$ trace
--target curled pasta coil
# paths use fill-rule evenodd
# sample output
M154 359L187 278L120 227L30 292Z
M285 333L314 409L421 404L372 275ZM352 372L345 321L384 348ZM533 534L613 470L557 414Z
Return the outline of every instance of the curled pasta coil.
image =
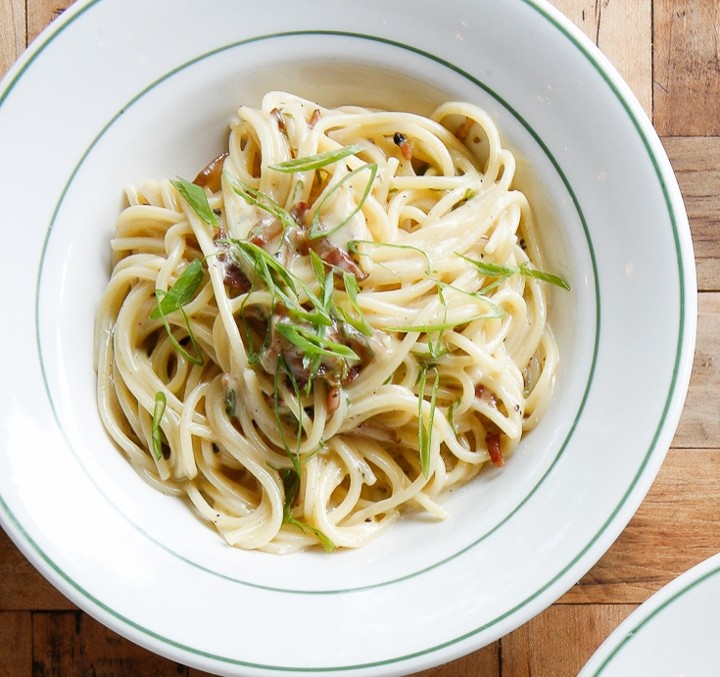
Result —
M515 160L489 116L472 104L449 102L429 116L347 107L331 109L281 91L266 94L259 109L241 106L231 126L227 151L207 165L192 182L183 179L154 181L127 190L128 204L119 217L112 242L113 270L97 314L95 351L100 415L110 435L140 474L159 490L183 497L234 546L285 553L320 544L327 549L360 547L390 527L402 512L426 511L439 518L446 516L442 503L449 490L473 479L488 462L500 467L542 415L553 388L559 353L547 322L549 284L568 287L562 279L543 271L538 235L527 198L514 184Z

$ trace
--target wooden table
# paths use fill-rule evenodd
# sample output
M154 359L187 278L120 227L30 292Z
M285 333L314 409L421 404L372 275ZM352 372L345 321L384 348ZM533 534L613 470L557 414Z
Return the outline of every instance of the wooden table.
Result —
M649 494L624 532L596 566L555 604L522 627L483 650L451 664L423 673L427 677L471 676L574 675L619 622L658 589L685 570L720 550L720 345L717 338L720 333L720 57L719 52L720 2L709 0L554 0L554 4L576 22L598 45L621 72L652 119L677 174L690 217L698 274L699 308L697 349L687 403L669 454ZM77 609L39 575L0 530L0 675L78 675L115 676L198 675L206 674L155 656L113 633ZM0 74L4 73L33 38L71 3L67 0L0 0Z

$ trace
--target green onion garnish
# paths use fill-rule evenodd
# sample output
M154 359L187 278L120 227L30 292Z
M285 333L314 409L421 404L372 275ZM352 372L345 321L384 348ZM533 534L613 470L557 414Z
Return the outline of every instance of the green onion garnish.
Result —
M209 204L207 196L203 188L178 176L178 180L171 180L171 183L185 199L198 216L206 223L211 226L218 227L218 222Z
M292 514L291 508L300 487L300 476L292 469L287 468L281 472L285 493L285 497L283 509L283 523L291 525L304 532L308 532L315 536L322 545L326 552L332 552L336 546L330 539L317 528L295 518Z
M258 189L253 188L229 175L230 174L226 174L230 179L232 187L235 193L242 197L248 203L268 213L279 220L284 230L295 227L297 224L293 216L278 203L268 194Z
M186 305L192 298L200 284L203 278L202 259L194 259L183 271L174 284L166 292L162 292L162 299L149 317L154 320L170 314Z
M165 394L161 391L156 392L152 421L151 434L153 455L158 462L163 458L162 444L163 446L163 434L161 428L161 423L166 407L167 402Z
M269 165L269 168L278 171L287 173L300 172L322 168L334 163L349 156L354 155L363 150L362 146L356 145L349 145L341 148L320 153L314 155L291 159L274 165Z
M420 464L424 476L428 477L429 473L432 432L436 407L437 396L439 388L439 372L435 368L435 377L431 392L430 405L427 428L422 416L422 406L424 402L424 395L427 373L427 366L422 365L418 383L418 441Z
M225 405L225 410L228 416L232 418L236 412L236 393L233 387L226 388L224 401Z
M431 264L430 259L427 253L421 249L417 247L395 243L378 242L369 240L350 240L347 244L348 250L352 253L361 256L367 256L373 260L369 254L358 251L358 245L362 245L378 247L385 247L408 250L418 253L423 256L426 262L425 271L427 275L431 275Z
M192 331L184 306L191 300L203 278L202 263L200 259L194 259L185 269L168 291L156 289L155 294L157 301L156 307L149 317L154 320L160 319L171 342L178 352L191 362L199 366L205 364L198 344ZM194 354L187 351L178 341L172 332L167 316L176 311L180 312L189 338L193 347Z
M266 286L274 300L279 300L287 309L299 319L304 320L316 325L330 326L333 322L323 303L302 281L282 266L280 262L262 248L246 240L232 239L228 240L235 246L238 254L253 268L260 279ZM300 294L299 290L303 291L312 305L312 310L305 309L300 302Z
M494 319L504 316L495 312L490 312L473 316L473 317L461 319L453 321L440 322L432 324L410 325L400 325L386 328L386 331L390 331L406 333L418 332L419 333L429 333L448 330L474 321L488 319Z
M278 322L276 326L278 332L290 343L298 348L308 357L316 355L351 360L360 361L359 357L352 349L345 345L328 339L303 327L286 322Z
M492 277L499 278L497 282L486 288L495 287L501 281L517 274L547 282L566 290L570 290L570 284L559 276L532 268L525 261L519 266L505 265L475 260L458 253L455 254L472 264L482 273L487 276Z
M161 314L161 320L170 342L181 355L190 362L198 366L204 366L204 359L199 345L192 330L188 316L183 307L177 309L181 314L184 326L190 340L194 354L185 349L176 338L173 333L169 322L164 314ZM155 294L159 304L163 299L163 294L166 294L161 290L156 290Z
M315 210L308 236L310 239L314 239L332 234L348 223L361 209L370 193L378 168L377 163L368 163L353 170L339 180L325 195ZM342 185L356 174L364 170L368 170L370 175L362 196L355 208L342 222L328 229L320 229L320 213L326 201L331 198Z
M319 299L324 309L329 315L332 311L333 307L333 303L334 281L332 268L328 268L323 260L314 250L310 250L309 254L312 268L321 290L321 295Z
M292 386L298 405L300 407L300 391L298 383L284 358L279 355L277 368L274 377L273 402L274 413L285 451L292 463L298 478L300 477L301 469L301 465L299 453L302 437L302 422L298 417L297 421L296 442L296 447L295 451L291 451L286 441L280 406L280 380L283 374L286 375Z
M342 308L338 308L338 311L342 317L342 319L366 336L372 336L373 332L372 328L366 319L358 302L359 286L357 278L347 271L343 271L342 277L344 286L352 309L352 314Z

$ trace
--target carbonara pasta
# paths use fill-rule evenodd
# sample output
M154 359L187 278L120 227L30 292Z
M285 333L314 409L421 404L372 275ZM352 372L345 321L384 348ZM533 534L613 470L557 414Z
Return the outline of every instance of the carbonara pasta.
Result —
M231 125L227 151L207 165L192 182L181 178L151 182L127 190L128 205L120 214L112 243L113 271L97 313L95 352L100 415L111 437L147 482L165 492L180 495L233 546L284 553L320 544L327 549L360 547L390 527L403 512L422 511L444 518L443 497L491 463L500 467L541 416L552 391L559 354L547 321L549 285L568 286L562 279L544 271L535 223L526 196L513 185L515 162L490 118L474 105L452 102L441 105L430 117L349 107L330 109L284 92L267 93L259 110L242 105Z

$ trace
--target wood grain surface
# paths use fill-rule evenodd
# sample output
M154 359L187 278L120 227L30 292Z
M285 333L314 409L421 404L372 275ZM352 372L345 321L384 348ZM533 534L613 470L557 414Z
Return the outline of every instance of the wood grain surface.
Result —
M720 227L720 62L719 49L720 3L707 0L552 0L556 7L583 29L622 74L653 121L678 177L690 217L698 272L699 303L697 351L686 405L673 445L650 492L623 533L590 572L549 609L499 641L463 659L422 673L426 677L553 675L559 677L574 675L611 631L644 600L682 572L720 550L720 395ZM40 576L0 530L0 677L89 675L102 676L201 675L206 674L156 656L113 633L77 609ZM10 66L34 37L71 3L66 0L0 0L0 75Z

